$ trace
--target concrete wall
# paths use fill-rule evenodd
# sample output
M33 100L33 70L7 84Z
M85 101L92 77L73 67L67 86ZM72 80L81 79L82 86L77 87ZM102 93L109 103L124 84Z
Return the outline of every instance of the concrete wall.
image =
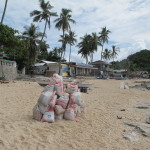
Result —
M5 79L10 80L12 80L16 78L17 76L17 71L16 62L14 61L10 61L2 59L0 59L0 77L3 77L4 75Z

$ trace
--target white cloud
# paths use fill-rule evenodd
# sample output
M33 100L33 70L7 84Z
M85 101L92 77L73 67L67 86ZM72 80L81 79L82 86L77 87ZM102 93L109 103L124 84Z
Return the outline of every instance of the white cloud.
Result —
M72 15L73 19L75 19L77 23L74 25L72 25L72 30L76 32L78 41L79 43L81 35L82 37L86 33L99 32L102 27L106 26L111 32L108 45L107 44L104 46L110 49L112 44L117 44L120 48L120 52L117 59L120 60L126 58L130 54L138 51L142 49L150 49L150 37L149 39L150 32L149 28L150 24L150 0L145 1L141 0L106 0L74 0L51 0L50 2L54 7L52 11L60 13L62 8L67 8L72 10ZM4 23L18 30L23 31L23 26L28 25L32 22L32 18L28 17L30 12L35 9L39 9L39 0L16 0L14 1L8 1L8 6ZM55 29L53 21L56 18L52 18L51 27L50 32L47 28L47 41L50 45L52 49L55 46L60 46L62 45L58 42L59 36L63 32ZM72 60L82 62L83 60L80 55L77 55L78 47L73 47L74 50L72 56ZM101 48L100 46L98 50L94 55L94 60L100 59L100 54ZM4 5L5 1L3 0L0 6L0 13L1 15ZM42 32L44 28L44 23L37 23L40 27ZM66 56L68 56L69 49L67 49Z

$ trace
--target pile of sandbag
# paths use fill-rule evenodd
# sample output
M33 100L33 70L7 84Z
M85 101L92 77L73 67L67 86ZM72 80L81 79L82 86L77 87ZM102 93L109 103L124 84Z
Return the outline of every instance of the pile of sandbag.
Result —
M46 122L53 122L56 120L62 120L63 118L69 120L75 120L76 117L81 115L82 112L83 114L85 107L84 102L81 98L81 94L78 88L78 84L75 82L71 82L64 87L63 86L63 78L57 74L54 74L52 78L50 78L50 81L49 85L45 86L45 87L38 100L37 104L34 106L33 111L33 118L36 120Z

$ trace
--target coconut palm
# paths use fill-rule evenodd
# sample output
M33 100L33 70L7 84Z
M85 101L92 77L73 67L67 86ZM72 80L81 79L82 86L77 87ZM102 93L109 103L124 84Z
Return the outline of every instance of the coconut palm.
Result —
M113 59L113 65L114 63L114 59L117 58L118 53L120 50L120 48L115 46L114 44L112 47L112 51L111 56Z
M91 62L93 62L93 55L96 50L97 52L97 50L99 43L97 34L94 32L93 32L91 36Z
M74 37L76 37L75 32L74 32L70 30L68 34L68 43L70 46L69 58L69 62L70 64L71 54L71 45L72 47L75 43L76 41L77 43L77 39Z
M103 53L103 58L107 60L109 60L111 57L111 51L106 48Z
M87 59L86 60L86 65L88 62L88 56L92 55L91 54L92 49L91 46L92 48L91 40L92 42L91 38L92 39L91 35L85 34L87 35L83 35L85 36L80 38L81 40L80 44L79 42L77 46L79 47L78 55L79 54L81 54L83 58Z
M44 1L46 0L39 0L40 4L40 6L41 10L39 11L40 10L35 10L30 13L31 18L33 16L34 16L33 21L34 22L41 22L43 20L45 21L45 25L43 34L41 40L42 41L45 35L47 25L47 23L50 30L50 21L51 17L55 17L58 16L56 12L51 12L50 10L54 7L48 2L50 1L46 2Z
M38 50L38 44L40 40L39 41L40 36L41 38L43 34L40 32L38 32L38 27L37 27L33 24L30 25L32 26L27 26L23 27L25 28L25 32L24 30L23 35L24 39L26 39L26 42L28 50L28 54L27 58L28 56L29 65L33 64L35 61L37 57L38 52L39 48Z
M63 35L65 36L61 35L60 34L60 39L58 41L62 43L61 54L61 59L63 56L63 60L65 56L66 46L67 45L69 41L69 37L68 34Z
M108 43L108 38L109 40L108 34L112 31L107 30L106 27L103 27L101 31L98 33L100 34L99 39L101 42L102 49L101 54L101 59L102 61L103 51L104 43Z
M73 12L69 9L64 9L64 7L61 11L60 15L61 16L54 21L56 23L55 27L59 29L57 30L61 30L62 28L63 34L64 35L62 35L64 39L65 33L65 31L67 31L71 30L70 23L71 21L71 23L75 23L75 22L71 17L73 16L69 13ZM66 44L64 43L62 43L62 52L66 51L65 50L64 48ZM59 75L60 73L60 66L59 68ZM59 65L59 67L61 63L60 61ZM64 40L61 41L64 42ZM60 60L61 62L61 59Z
M2 17L1 20L1 24L3 24L3 22L6 10L7 6L8 0L6 0L5 3L5 4Z

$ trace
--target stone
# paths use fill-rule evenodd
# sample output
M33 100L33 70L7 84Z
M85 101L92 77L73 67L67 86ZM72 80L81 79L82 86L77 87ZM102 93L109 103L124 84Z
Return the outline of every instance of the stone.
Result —
M150 124L150 117L147 117L146 119L146 123Z
M136 131L139 131L143 136L150 137L150 124L142 123L126 123L124 124L128 125L132 127L136 127L134 128L138 130Z
M137 141L138 140L137 136L135 132L133 132L128 135L123 136L123 138L127 140L132 142L133 141Z

